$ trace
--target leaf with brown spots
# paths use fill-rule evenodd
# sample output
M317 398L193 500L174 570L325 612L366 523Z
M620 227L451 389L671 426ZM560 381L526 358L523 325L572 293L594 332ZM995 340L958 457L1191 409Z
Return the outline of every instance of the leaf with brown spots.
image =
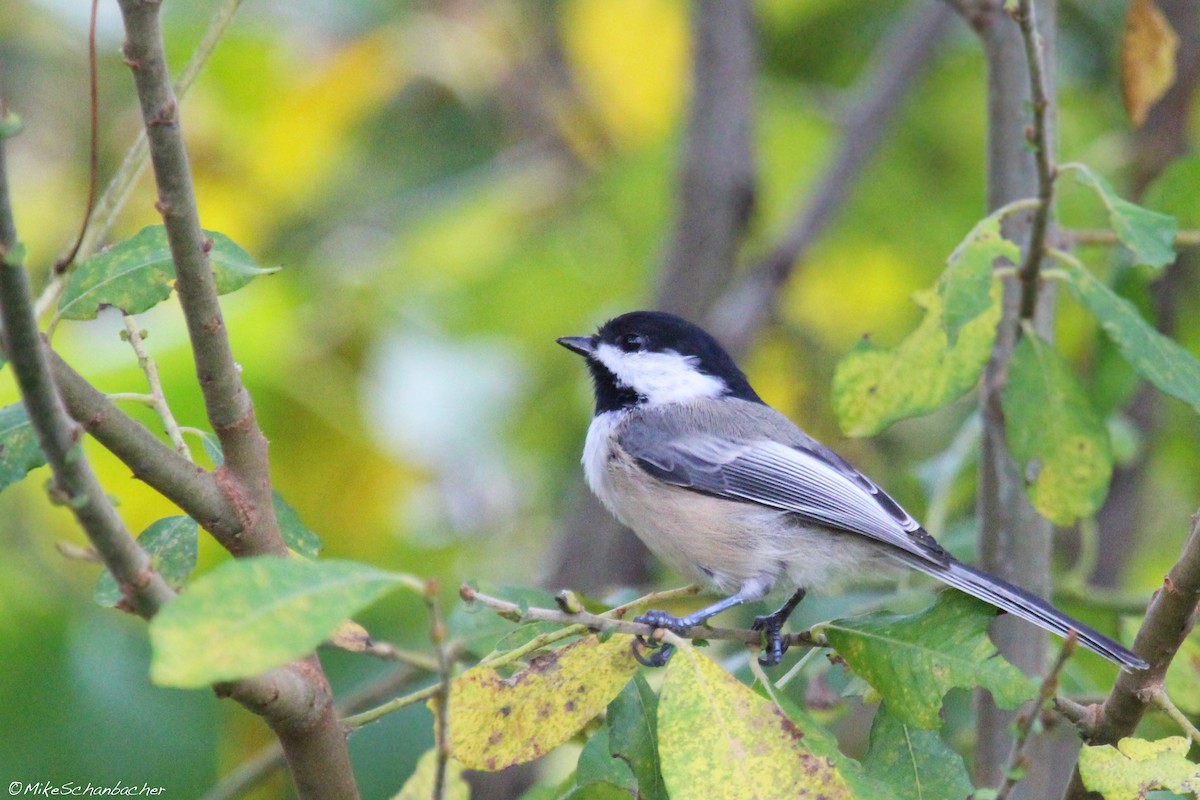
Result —
M658 716L659 748L663 778L670 797L702 797L706 800L762 800L820 798L827 800L851 800L853 795L831 759L810 753L801 743L804 735L775 704L753 692L730 674L691 647L683 647L668 666L659 701Z
M479 666L463 673L451 683L449 725L450 752L467 768L494 771L538 758L566 741L605 708L638 669L626 636L615 636L602 643L594 634L534 660L528 667L506 678L491 667Z

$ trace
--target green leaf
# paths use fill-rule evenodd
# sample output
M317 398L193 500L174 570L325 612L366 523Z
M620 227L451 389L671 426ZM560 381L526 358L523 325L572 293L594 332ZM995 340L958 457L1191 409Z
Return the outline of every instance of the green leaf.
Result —
M1175 258L1174 241L1177 223L1173 217L1146 209L1119 197L1107 181L1082 164L1076 164L1072 166L1076 173L1077 181L1093 189L1108 210L1110 226L1120 240L1132 253L1136 264L1159 268L1172 262Z
M288 503L278 491L272 489L273 505L282 536L289 549L308 558L313 559L317 558L323 545L319 536L306 526L301 519L297 511Z
M32 470L46 463L30 421L22 403L17 403L0 409L0 490L20 480Z
M1000 215L991 215L980 221L948 259L947 266L938 280L937 289L943 303L942 326L949 347L953 347L962 328L992 308L991 286L994 280L995 261L1002 258L1015 265L1019 261L1021 253L1018 246L1002 237L1000 227Z
M1087 392L1057 350L1030 330L1016 346L1009 364L1007 380L1001 394L1001 402L1005 417L1007 440L1013 456L1023 467L1031 504L1043 517L1058 525L1069 525L1079 518L1091 517L1103 503L1112 471L1112 456L1106 425L1093 408Z
M298 658L316 647L343 621L399 585L423 586L417 578L347 561L310 561L299 558L261 557L229 561L191 583L187 591L163 608L149 625L152 648L151 677L159 685L189 688L255 675Z
M876 712L871 730L869 749L863 763L869 775L892 788L897 796L914 800L959 800L970 796L974 789L961 757L946 744L938 733L905 725L890 713L885 702Z
M932 412L960 396L975 386L990 354L1001 310L999 285L996 281L990 291L991 304L986 311L961 327L954 347L949 347L943 320L942 301L936 291L927 290L914 294L914 301L927 311L918 328L893 349L881 349L865 339L855 346L837 365L833 382L833 403L841 428L850 436L869 436L879 432L896 420Z
M132 237L88 258L72 273L58 305L58 314L61 318L79 320L94 319L101 308L113 305L129 315L147 310L168 297L174 287L175 271L164 227L160 225L144 228ZM259 275L275 272L278 268L264 268L258 265L248 253L223 234L205 231L212 242L209 257L218 293L225 294L242 288Z
M476 666L456 678L451 684L449 725L451 754L468 768L493 771L538 758L571 738L615 697L637 669L628 637L619 636L602 643L594 634L532 660L529 666L507 678L489 666Z
M658 699L639 672L609 705L607 714L608 740L611 755L624 761L635 776L639 800L669 800L662 778L657 745L657 719Z
M597 783L608 784L623 789L627 797L637 790L637 781L626 762L610 753L610 738L607 728L600 728L589 739L581 751L576 768L576 782L579 787Z
M854 672L866 680L882 697L891 712L900 722L928 730L938 727L942 698L952 687L989 689L1000 708L1011 709L1033 696L1036 687L1021 671L998 656L986 630L997 611L990 605L955 590L942 590L932 607L911 615L896 615L880 612L853 618L834 620L823 627L828 641Z
M1200 361L1176 342L1154 330L1131 303L1116 294L1081 266L1064 261L1063 265L1074 293L1096 318L1104 331L1135 370L1163 392L1184 401L1200 414Z
M754 693L694 648L682 646L668 666L661 690L658 712L659 749L664 781L671 798L701 797L710 800L776 800L780 798L818 798L851 800L850 789L829 759L813 755L802 746L803 734L775 704Z
M1079 771L1084 784L1089 790L1102 793L1106 800L1139 800L1151 789L1163 789L1184 794L1200 792L1200 767L1186 758L1190 742L1184 737L1169 737L1156 741L1128 738L1121 739L1115 748L1110 745L1082 747L1079 757Z
M177 590L181 588L196 566L199 528L196 522L188 516L172 516L154 522L139 534L138 542L150 556L154 567L171 587ZM124 597L109 571L105 570L99 576L93 595L94 601L101 606L110 607L117 605Z
M435 785L437 762L436 749L431 749L421 756L413 773L393 800L428 800L432 797ZM464 767L452 759L447 762L445 776L443 800L470 800L469 786L463 775Z

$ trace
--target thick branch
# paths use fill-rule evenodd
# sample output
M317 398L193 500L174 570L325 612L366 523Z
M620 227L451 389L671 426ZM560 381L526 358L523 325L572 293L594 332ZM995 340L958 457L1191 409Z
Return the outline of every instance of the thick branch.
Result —
M915 80L930 62L953 17L952 9L942 4L915 2L878 46L855 91L859 98L845 116L840 147L790 226L775 245L747 271L715 305L709 327L732 352L744 352L770 317L778 291L789 279L798 261L841 210L863 170L882 142L890 121L902 104Z
M92 472L81 446L82 431L67 414L57 394L44 353L34 314L27 275L18 260L19 248L8 192L3 143L0 139L0 315L3 319L7 351L31 424L54 477L53 494L72 511L93 546L126 595L130 608L148 619L174 595L126 527Z
M54 352L47 347L50 368L69 413L89 433L131 469L134 477L146 483L176 504L234 554L239 554L241 542L237 535L242 529L239 511L229 502L212 473L189 461L163 443L146 428L116 407L103 392L99 391Z
M1167 669L1192 628L1194 615L1200 598L1200 510L1193 516L1191 529L1179 559L1164 578L1163 584L1150 603L1144 621L1134 641L1133 650L1151 663L1149 669L1140 671L1122 671L1112 691L1104 703L1092 730L1090 741L1094 744L1114 744L1122 738L1132 734L1149 706L1154 702L1155 692L1163 686ZM1080 800L1088 796L1076 771L1066 797L1070 800Z
M234 478L226 487L237 507L245 509L244 553L286 555L271 503L267 443L258 426L251 398L243 385L227 335L208 257L210 243L200 225L176 99L169 79L159 27L159 3L140 0L121 0L120 4L126 27L125 58L133 73L147 135L159 195L156 206L162 216L176 271L176 288L185 317L209 421L220 440L226 460L221 471Z

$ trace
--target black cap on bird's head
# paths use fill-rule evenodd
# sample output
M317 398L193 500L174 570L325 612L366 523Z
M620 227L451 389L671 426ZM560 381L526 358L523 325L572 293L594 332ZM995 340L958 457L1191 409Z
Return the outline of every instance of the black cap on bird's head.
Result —
M645 404L652 405L726 396L757 402L762 402L733 360L713 337L701 328L676 315L655 311L636 311L621 315L605 323L594 336L558 338L559 343L586 358L595 386L598 413Z

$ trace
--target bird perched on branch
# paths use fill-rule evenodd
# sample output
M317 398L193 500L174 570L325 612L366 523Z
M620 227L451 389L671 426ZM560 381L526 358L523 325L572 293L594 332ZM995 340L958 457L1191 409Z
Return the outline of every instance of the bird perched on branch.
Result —
M680 633L733 606L759 600L778 587L794 592L778 611L756 618L753 627L764 634L763 665L779 664L785 648L780 630L806 592L897 566L913 568L1062 637L1074 631L1081 645L1124 667L1146 668L1145 660L1028 591L955 560L925 529L879 486L761 400L744 374L710 334L682 318L662 312L638 311L615 317L590 336L567 336L556 341L585 358L594 383L596 406L582 457L587 483L604 505L663 561L688 578L726 595L724 599L682 618L653 609L636 621ZM667 645L642 661L655 667L666 663L673 649Z

